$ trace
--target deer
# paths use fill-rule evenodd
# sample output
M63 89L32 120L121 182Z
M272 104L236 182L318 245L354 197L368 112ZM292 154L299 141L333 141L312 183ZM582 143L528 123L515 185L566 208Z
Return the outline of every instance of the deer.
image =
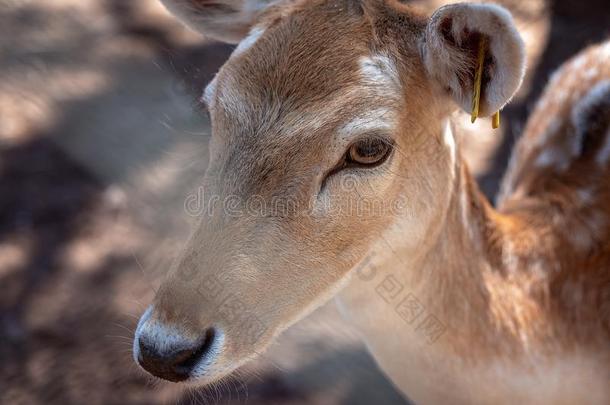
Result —
M161 379L194 387L216 382L263 353L280 333L333 298L343 316L356 327L382 371L410 400L421 404L572 403L607 404L610 399L610 148L610 43L593 47L557 72L535 110L516 148L496 206L485 200L462 157L453 119L455 110L476 111L472 118L495 116L510 100L522 83L525 66L525 47L509 11L494 4L461 3L442 6L430 15L418 7L391 0L303 0L260 3L256 0L162 0L166 7L188 26L212 38L238 45L202 94L212 122L209 168L201 182L208 214L203 215L137 324L133 345L133 358L146 372ZM353 205L362 201L380 204Z

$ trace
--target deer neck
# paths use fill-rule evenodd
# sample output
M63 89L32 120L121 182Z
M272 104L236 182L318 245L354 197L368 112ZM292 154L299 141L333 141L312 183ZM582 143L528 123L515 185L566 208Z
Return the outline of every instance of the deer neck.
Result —
M460 355L473 355L472 345L475 341L480 351L475 356L481 356L484 352L497 353L497 339L506 337L491 332L497 330L499 320L494 317L491 299L493 286L489 284L491 279L502 278L505 273L503 255L505 244L510 244L510 236L503 225L504 217L495 211L481 192L464 162L459 158L456 167L456 180L445 218L435 239L412 266L403 268L401 275L420 300L428 317L442 325L443 333L433 334L434 330L425 332L426 322L418 327L426 343Z
M339 310L362 331L368 343L368 336L383 342L388 333L396 333L399 346L410 345L413 350L421 353L423 347L425 351L452 352L471 355L473 342L479 344L480 352L497 352L497 332L497 321L490 306L489 279L504 273L502 256L503 245L509 239L503 230L504 218L494 210L480 191L458 152L454 165L454 178L446 209L441 215L438 226L428 232L427 240L413 248L399 226L383 237L354 272L355 276L338 297Z
M602 392L608 384L596 378L582 384L582 392L573 391L573 385L566 390L562 383L573 370L599 369L599 349L574 350L559 344L552 332L562 325L552 309L555 299L549 291L549 269L558 269L557 249L562 250L548 218L542 218L526 206L506 212L496 212L481 193L463 161L458 156L447 209L442 213L439 228L431 231L431 240L413 250L405 240L394 236L386 237L393 249L385 242L380 243L354 273L354 277L337 298L338 307L343 316L356 327L374 358L390 379L417 403L497 403L499 398L513 398L516 392L524 398L547 398L541 402L560 403L568 395L585 397L591 392ZM550 373L557 377L558 384L547 384ZM590 375L605 375L601 370Z

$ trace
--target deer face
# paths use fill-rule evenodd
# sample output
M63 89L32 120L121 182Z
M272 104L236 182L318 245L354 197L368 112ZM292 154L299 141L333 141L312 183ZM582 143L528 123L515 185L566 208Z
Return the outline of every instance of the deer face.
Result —
M457 70L439 87L426 63L435 63L437 57L427 45L443 34L458 44L461 40L446 24L466 24L450 12L439 29L423 17L400 5L321 2L274 6L255 13L252 4L209 4L205 1L165 1L168 7L192 26L224 40L245 37L203 95L212 119L210 162L203 184L206 210L182 255L161 286L153 302L139 322L134 343L135 360L153 375L172 381L207 382L222 377L263 350L278 333L330 298L350 277L352 270L389 228L404 228L405 244L414 251L424 243L429 232L433 232L449 202L456 159L455 140L443 119L450 110L449 95L459 101L468 85ZM492 113L508 99L494 102L491 89L483 100L483 110ZM494 8L493 18L508 18L507 31L511 35L510 18ZM495 89L490 75L487 88ZM457 35L466 35L460 26Z

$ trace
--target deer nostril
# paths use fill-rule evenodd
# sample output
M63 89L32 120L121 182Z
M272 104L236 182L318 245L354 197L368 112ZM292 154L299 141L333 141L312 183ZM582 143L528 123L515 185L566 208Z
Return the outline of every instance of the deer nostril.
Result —
M204 358L212 346L216 337L216 331L211 327L200 340L191 344L179 343L181 344L169 344L162 342L157 343L148 341L145 336L140 336L138 343L139 350L138 357L139 364L146 370L157 377L174 382L179 382L188 379L200 360Z
M174 360L174 366L178 369L191 371L195 366L206 354L210 349L215 339L216 332L212 327L206 331L204 336L195 347L189 350L184 350L176 354Z

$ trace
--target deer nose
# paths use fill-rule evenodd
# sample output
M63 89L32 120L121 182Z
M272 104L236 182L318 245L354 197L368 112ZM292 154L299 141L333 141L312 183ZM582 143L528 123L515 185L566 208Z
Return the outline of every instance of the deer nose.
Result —
M213 364L223 347L224 336L221 330L214 328L208 328L198 339L194 333L185 333L185 329L161 321L153 316L154 307L152 306L147 309L138 322L133 343L133 355L136 362L145 370L159 378L174 382L185 381L195 374L199 375L208 371L209 367Z
M145 335L138 338L138 346L137 361L148 372L157 377L173 382L185 381L191 376L193 371L203 358L204 359L212 347L216 336L215 330L211 328L206 331L202 339L195 342L182 341L172 342L162 342L154 341Z

